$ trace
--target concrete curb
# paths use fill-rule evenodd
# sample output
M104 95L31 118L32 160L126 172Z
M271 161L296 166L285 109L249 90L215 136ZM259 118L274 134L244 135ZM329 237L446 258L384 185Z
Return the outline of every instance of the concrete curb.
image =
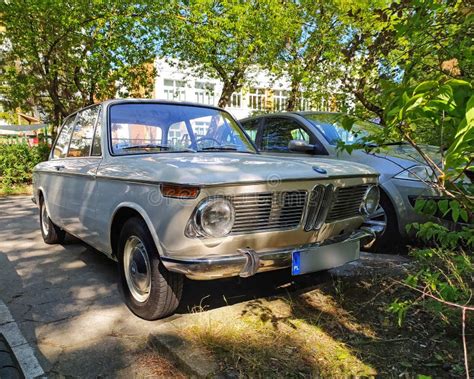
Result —
M213 359L191 346L178 335L179 325L166 324L161 326L152 334L148 338L149 343L157 348L159 351L177 364L178 368L191 377L206 378L215 376L218 370L218 365Z
M44 372L35 355L33 350L27 342L13 318L7 306L0 300L0 333L5 339L13 353L25 377L28 378L44 377Z

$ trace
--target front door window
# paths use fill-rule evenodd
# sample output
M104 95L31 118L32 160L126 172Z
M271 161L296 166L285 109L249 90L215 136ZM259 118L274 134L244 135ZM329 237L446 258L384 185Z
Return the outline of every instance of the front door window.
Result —
M310 137L303 127L302 127L296 122L290 119L284 118L269 118L266 122L262 135L261 148L263 151L274 152L290 152L288 146L289 142L292 140L303 140L309 143L310 141Z

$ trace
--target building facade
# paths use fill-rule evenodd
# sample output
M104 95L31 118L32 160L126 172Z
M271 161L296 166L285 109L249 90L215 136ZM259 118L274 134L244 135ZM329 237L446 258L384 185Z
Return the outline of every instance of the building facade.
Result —
M223 86L222 82L218 79L198 76L190 69L184 69L178 65L173 65L164 60L157 59L155 63L157 74L155 80L153 98L160 99L192 102L210 105L217 105ZM246 83L240 91L233 94L229 105L226 109L235 117L239 119L261 112L278 112L285 111L290 87L290 83L286 79L276 78L263 71L254 70L247 75ZM298 102L298 110L320 110L325 108L323 104L315 104L301 96Z

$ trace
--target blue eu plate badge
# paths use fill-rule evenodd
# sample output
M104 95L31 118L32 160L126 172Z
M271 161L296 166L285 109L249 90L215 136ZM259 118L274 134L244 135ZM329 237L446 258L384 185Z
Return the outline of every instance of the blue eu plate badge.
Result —
M301 265L300 267L301 262L300 255L300 251L293 251L292 254L292 275L299 275L301 271Z

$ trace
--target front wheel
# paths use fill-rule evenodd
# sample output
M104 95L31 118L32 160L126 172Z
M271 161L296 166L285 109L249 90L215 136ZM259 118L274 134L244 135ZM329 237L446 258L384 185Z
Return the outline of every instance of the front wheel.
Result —
M153 239L144 221L140 218L135 217L128 220L123 227L119 239L118 254L120 277L120 283L125 299L126 304L133 313L146 320L154 320L165 317L173 313L178 306L182 295L183 281L183 275L167 271L161 262Z
M43 239L45 243L50 244L59 244L63 242L65 237L65 231L60 228L52 222L50 218L45 204L44 199L40 199L39 213L40 223L40 227Z
M397 253L402 241L398 228L397 216L389 198L383 193L381 193L380 201L379 205L374 213L368 217L365 223L366 224L373 227L377 230L375 240L367 244L363 245L363 249L370 252L385 253Z

